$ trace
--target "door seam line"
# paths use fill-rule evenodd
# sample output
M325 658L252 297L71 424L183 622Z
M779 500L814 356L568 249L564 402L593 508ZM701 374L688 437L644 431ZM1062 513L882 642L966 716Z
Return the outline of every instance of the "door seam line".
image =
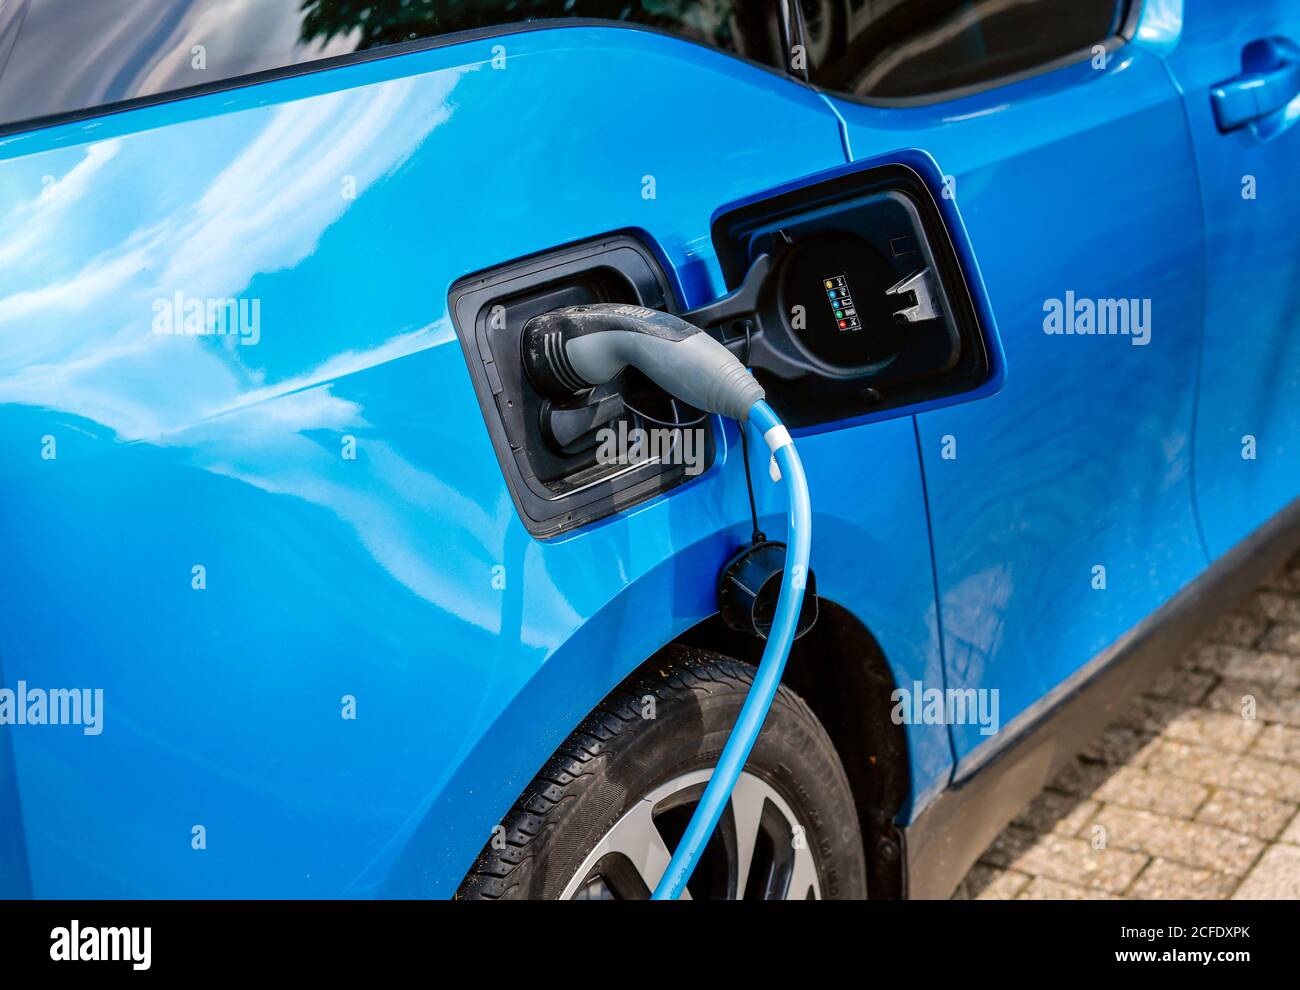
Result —
M836 119L839 131L842 148L847 163L851 163L855 160L847 123L834 102L823 92L819 90L817 94Z
M928 548L931 566L932 587L936 632L940 665L940 677L945 697L949 687L948 669L940 593L934 530L920 433L918 415L911 415L916 447L917 462L925 515ZM948 742L951 764L947 776L949 786L955 778L958 760L953 728L950 724L945 733Z
M1202 268L1200 289L1201 301L1199 320L1200 331L1197 341L1196 368L1193 380L1192 411L1190 428L1189 479L1193 520L1207 566L1213 562L1201 516L1200 498L1197 483L1197 469L1201 389L1207 337L1207 311L1209 292L1209 237L1208 214L1205 198L1205 188L1187 104L1187 95L1165 58L1160 61L1178 101L1180 114L1184 124L1185 139L1195 181L1196 196L1200 214L1202 233L1200 259Z

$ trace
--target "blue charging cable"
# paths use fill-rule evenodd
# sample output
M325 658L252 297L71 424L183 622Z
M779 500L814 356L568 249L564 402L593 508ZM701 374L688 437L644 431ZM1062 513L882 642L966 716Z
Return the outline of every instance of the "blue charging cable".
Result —
M772 453L773 480L786 480L789 505L789 531L784 572L764 652L740 714L690 822L654 892L653 900L676 899L681 895L721 817L774 700L797 630L808 575L811 535L810 498L802 466L788 432L764 400L764 389L725 345L678 317L632 304L596 303L559 309L532 318L521 338L521 357L530 380L539 393L562 402L596 385L612 382L625 368L635 367L669 393L697 409L750 423L763 437Z
M766 402L759 399L749 411L748 422L765 437L788 491L788 534L786 562L773 621L762 657L744 705L688 826L676 848L667 869L653 893L653 900L679 899L721 817L774 700L795 636L807 579L811 541L811 515L810 498L803 467L788 433Z

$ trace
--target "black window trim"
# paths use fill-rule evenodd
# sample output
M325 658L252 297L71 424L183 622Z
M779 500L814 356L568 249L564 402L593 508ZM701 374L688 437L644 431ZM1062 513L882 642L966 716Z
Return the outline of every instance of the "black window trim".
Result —
M855 105L901 109L925 107L964 98L1007 86L1079 63L1094 57L1094 49L1098 44L1104 47L1108 56L1131 42L1135 36L1147 0L1122 0L1127 4L1116 33L1052 60L1026 69L964 86L908 97L877 97L861 96L822 86L812 86L821 93ZM804 23L801 15L798 20L801 44L804 40L802 32Z
M445 34L313 60L77 110L0 123L0 142L16 135L193 98L326 71L338 68L490 39L560 28L613 28L657 34L738 61L816 92L855 104L888 108L922 107L981 93L1066 67L1092 57L1095 44L1103 44L1108 54L1127 44L1134 37L1146 0L1126 0L1128 6L1119 32L1109 38L1039 66L972 85L915 97L883 98L860 97L814 85L807 80L807 69L801 75L785 67L776 67L655 26L595 18L552 18L523 21ZM783 28L799 45L805 42L801 4L779 0ZM17 20L21 21L29 0L0 0L0 12L11 3Z
M216 93L225 92L363 63L492 39L561 28L615 28L653 34L697 47L722 57L736 60L788 81L803 83L802 79L788 71L662 28L644 24L597 18L539 18L443 34L293 64L76 110L0 123L0 140L19 134ZM16 17L21 18L29 0L0 0L0 14L8 3L16 3ZM791 31L790 18L782 16L782 29ZM788 0L778 0L784 13ZM0 61L0 76L4 67Z

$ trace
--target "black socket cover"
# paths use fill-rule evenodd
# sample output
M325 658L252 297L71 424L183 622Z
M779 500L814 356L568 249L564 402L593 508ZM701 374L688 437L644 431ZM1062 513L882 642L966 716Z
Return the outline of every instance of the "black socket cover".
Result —
M720 613L727 625L734 630L766 639L771 629L784 571L786 556L786 544L774 540L746 545L724 565L718 579L718 600ZM806 577L805 592L796 630L796 639L804 635L815 623L818 613L815 577L810 569Z

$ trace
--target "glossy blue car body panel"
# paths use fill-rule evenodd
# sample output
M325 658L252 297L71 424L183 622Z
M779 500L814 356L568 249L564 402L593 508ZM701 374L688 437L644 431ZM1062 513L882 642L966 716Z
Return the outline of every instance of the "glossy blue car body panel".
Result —
M820 592L854 612L877 639L898 683L999 688L1002 732L990 740L974 726L908 725L911 790L903 821L1077 681L1086 666L1297 490L1286 456L1295 433L1294 342L1279 338L1285 299L1270 276L1246 367L1207 377L1229 347L1233 284L1256 269L1287 275L1201 177L1251 162L1278 196L1286 132L1261 153L1243 138L1216 144L1197 105L1246 42L1289 30L1264 14L1236 29L1180 0L1147 0L1135 38L1098 71L1085 62L936 106L884 110L824 96L760 68L657 33L576 26L466 42L0 138L0 686L103 687L104 733L61 727L0 728L0 894L46 896L447 896L544 759L608 690L658 648L713 612L716 567L750 531L736 427L718 423L716 465L680 489L551 543L532 540L511 505L447 311L447 290L462 275L611 230L637 230L659 255L688 307L723 292L709 221L733 204L874 160L908 161L933 189L951 174L956 197L939 201L994 344L994 379L960 401L805 431L798 440L814 497L813 556ZM1043 300L1069 291L1153 299L1152 344L1044 335ZM152 334L153 304L175 292L260 300L259 341ZM1205 416L1243 402L1273 459L1234 477ZM785 514L778 489L759 484L764 525L776 533ZM1107 566L1107 590L1092 589L1093 565ZM1222 251L1207 267L1205 227ZM194 565L205 566L206 589L191 588ZM662 127L645 140L646 113Z
M11 730L32 892L38 896L339 896L377 891L449 895L500 817L552 750L608 690L657 648L714 611L715 567L748 532L748 507L731 429L715 469L686 487L564 540L532 541L512 509L447 312L448 287L467 272L612 229L641 229L671 268L688 305L722 291L708 226L718 206L844 162L837 124L820 97L794 83L686 42L624 29L566 28L511 37L507 69L492 70L490 43L448 47L37 131L0 141L0 211L30 211L30 222L6 229L13 259L0 273L0 434L4 439L4 683L104 688L105 730L93 738L69 727ZM906 416L800 442L818 500L814 542L820 588L869 625L902 681L941 677L924 501L912 423ZM189 298L243 296L261 301L259 340L152 334L153 303L180 288ZM628 103L675 108L673 144L605 141ZM952 754L943 727L926 726L911 739L912 771L922 798L948 778ZM766 524L777 532L784 513L775 485L759 485ZM767 153L772 129L792 137L782 156ZM41 214L44 174L61 185ZM842 466L870 465L871 489ZM40 459L43 437L57 439L57 460ZM495 143L505 118L520 121L508 142ZM191 588L193 565L206 567L206 590ZM343 696L356 698L357 719L341 719ZM642 198L643 176L656 177L657 200ZM206 850L191 849L192 827L206 829Z

